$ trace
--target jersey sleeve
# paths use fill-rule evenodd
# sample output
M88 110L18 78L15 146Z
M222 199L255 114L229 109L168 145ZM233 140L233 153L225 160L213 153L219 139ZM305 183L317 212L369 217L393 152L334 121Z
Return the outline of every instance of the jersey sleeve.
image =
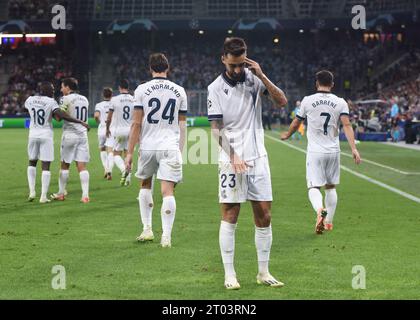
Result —
M51 103L51 109L52 113L53 113L60 109L60 107L56 101L54 99Z
M296 118L302 121L306 119L307 115L307 101L306 96L301 102L300 108L296 114Z
M24 108L29 111L30 110L29 103L30 98L31 97L27 98L24 104Z
M100 103L99 103L95 105L95 110L93 111L101 113Z
M181 99L181 104L179 110L179 114L181 114L186 115L188 110L187 97L187 95L184 89L182 90Z
M115 109L115 99L113 98L110 100L109 111L114 111Z
M266 96L268 95L268 91L266 87L262 81L262 80L255 76L254 76L257 80L257 90L258 90L260 95L264 95Z
M144 107L143 96L141 88L140 87L136 89L134 93L134 109L141 110L143 110Z
M349 116L349 109L348 104L343 98L342 103L342 105L340 113L340 116L344 115Z
M67 112L69 107L69 102L66 96L63 96L60 100L60 109Z
M209 86L208 89L207 109L208 111L208 119L209 121L221 119L223 118L223 114L221 108L219 98L214 88Z

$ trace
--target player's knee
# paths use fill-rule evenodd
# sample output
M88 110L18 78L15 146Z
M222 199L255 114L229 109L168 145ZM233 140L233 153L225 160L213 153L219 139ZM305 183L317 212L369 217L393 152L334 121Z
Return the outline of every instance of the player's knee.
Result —
M37 164L37 160L29 160L29 166L36 167Z
M327 185L326 184L325 189L329 190L327 189L334 189L335 187L336 186L332 184L331 185Z

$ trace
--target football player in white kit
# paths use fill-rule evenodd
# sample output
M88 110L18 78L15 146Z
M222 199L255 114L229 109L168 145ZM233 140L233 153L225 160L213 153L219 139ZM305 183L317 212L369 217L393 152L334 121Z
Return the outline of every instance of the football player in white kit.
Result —
M70 164L75 161L80 177L82 192L81 203L90 203L89 194L89 173L86 166L90 159L88 139L87 133L89 129L88 122L88 111L89 103L87 98L77 93L78 87L78 81L73 78L65 78L61 84L61 90L63 97L61 105L61 109L80 121L80 123L73 123L64 121L61 145L61 168L59 176L59 189L58 193L52 195L53 199L61 201L65 200L67 181L68 183Z
M269 95L276 105L281 107L287 104L287 100L282 90L273 84L262 71L258 63L247 57L247 46L242 38L227 38L224 44L222 60L226 70L212 83L208 87L208 118L211 123L212 131L219 143L219 199L222 217L219 234L219 242L225 273L225 279L224 284L227 289L240 289L234 266L235 232L241 204L251 200L255 224L255 243L257 252L258 266L257 283L279 288L284 284L276 279L269 273L269 259L272 240L271 215L272 193L270 171L267 154L264 144L264 131L262 123L262 95Z
M162 227L163 231L161 241L161 247L171 247L171 239L176 210L174 191L176 184L182 181L182 158L181 151L184 145L185 139L187 104L187 97L184 88L168 80L169 63L165 55L158 53L150 55L149 62L150 69L153 79L146 83L139 85L135 92L135 106L127 156L126 160L127 170L131 170L134 148L140 138L138 165L136 176L141 180L141 188L139 192L139 203L141 220L143 225L143 231L137 239L139 241L149 241L154 239L152 228L152 212L153 208L152 185L153 174L156 174L157 179L161 181L161 191L163 199L161 211Z
M361 158L355 144L354 134L352 126L349 119L349 110L348 105L344 99L338 97L331 92L334 85L333 74L329 71L323 70L316 73L316 83L317 93L306 97L302 100L300 109L290 126L288 132L281 134L281 140L287 140L297 130L303 120L307 119L307 137L308 141L306 165L306 175L309 199L317 215L315 230L316 234L322 234L324 230L332 230L333 226L333 218L336 210L337 202L337 195L335 187L339 183L340 177L340 157L339 126L341 121L346 138L351 148L353 157L356 164L360 164ZM325 187L325 207L323 204L323 197L320 191L320 187Z
M115 165L121 170L122 177L120 182L121 186L129 186L131 179L131 173L125 170L125 164L122 155L124 151L127 152L129 135L131 126L134 101L133 96L129 94L129 83L127 79L120 80L119 89L120 94L111 99L106 125L106 136L111 138L111 133L110 129L112 124L114 130L113 135L114 141L113 154Z
M54 87L52 83L48 82L41 82L39 90L40 94L28 97L25 103L25 107L28 111L30 115L30 122L28 148L29 165L27 170L27 174L30 193L28 199L29 201L33 201L36 196L35 188L36 176L36 169L37 161L41 159L42 165L42 191L40 199L40 203L49 203L50 201L47 197L51 176L50 169L50 165L54 158L54 148L52 118L54 117L58 120L63 119L70 122L79 123L83 123L79 120L75 119L64 112L60 109L57 103L54 99Z
M107 139L106 134L106 123L110 106L110 102L113 93L112 88L107 87L103 89L103 101L97 104L96 103L94 117L98 125L98 138L100 153L101 161L105 172L104 177L108 180L112 180L113 156L109 156L113 152L112 148L106 146ZM112 161L112 163L109 162Z

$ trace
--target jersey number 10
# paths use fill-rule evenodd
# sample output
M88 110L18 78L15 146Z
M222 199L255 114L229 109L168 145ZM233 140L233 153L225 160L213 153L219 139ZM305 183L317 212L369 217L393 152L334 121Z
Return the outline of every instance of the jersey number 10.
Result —
M84 107L80 107L76 106L75 108L76 112L76 117L77 119L82 121L85 122L87 121L87 107L83 106Z

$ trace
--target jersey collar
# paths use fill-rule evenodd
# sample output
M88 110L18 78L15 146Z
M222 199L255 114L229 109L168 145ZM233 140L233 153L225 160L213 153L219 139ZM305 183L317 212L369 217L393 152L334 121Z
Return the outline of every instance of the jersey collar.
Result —
M223 72L222 74L222 78L231 86L233 87L236 86L237 83L241 83L245 82L246 78L245 71L243 74L240 80L238 81L232 79L227 76L226 72Z
M153 77L153 81L154 80L158 79L156 80L163 79L161 80L166 80L169 78L161 77Z
M329 91L318 90L317 93L321 93L330 94L333 92Z

